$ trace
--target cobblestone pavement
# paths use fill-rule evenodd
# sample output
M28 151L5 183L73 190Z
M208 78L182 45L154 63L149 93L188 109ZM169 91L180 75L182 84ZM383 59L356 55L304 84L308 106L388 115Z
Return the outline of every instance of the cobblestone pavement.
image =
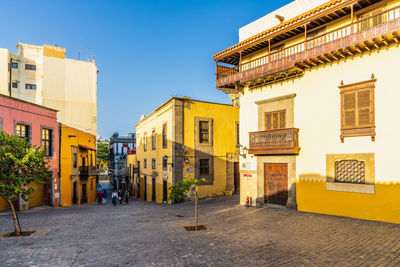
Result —
M298 212L277 207L255 208L239 207L237 195L199 201L200 223L207 225L206 231L188 232L183 229L183 225L193 225L193 203L188 202L171 206L160 204L132 201L127 205L118 206L90 204L66 208L40 207L21 214L20 219L23 230L39 230L30 237L12 238L0 238L0 266L240 266L391 266L400 265L400 225ZM13 229L11 217L8 212L0 212L0 235Z

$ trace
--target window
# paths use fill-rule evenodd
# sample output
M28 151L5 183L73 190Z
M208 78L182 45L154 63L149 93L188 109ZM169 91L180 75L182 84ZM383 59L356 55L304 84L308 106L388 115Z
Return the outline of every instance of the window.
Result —
M77 153L73 153L73 168L77 168L78 166L77 167L78 163L78 158Z
M361 161L353 160L343 160L339 161L335 161L335 182L340 183L348 183L365 184L365 162Z
M199 124L199 132L200 134L199 139L200 143L209 143L209 121L200 121Z
M156 148L156 134L154 129L152 132L152 150L155 150Z
M17 82L13 82L12 84L12 88L18 88L18 83Z
M144 159L143 163L143 167L146 168L147 168L147 159Z
M27 125L21 124L17 124L16 127L16 136L18 136L22 138L27 138L28 142L29 140L29 126Z
M12 64L12 68L18 68L18 63L13 62Z
M144 133L144 144L143 142L144 149L143 147L144 151L147 151L147 135L148 134Z
M42 131L42 146L44 150L44 155L49 157L52 156L52 136L52 130L43 128Z
M359 16L359 21L360 21L359 25L360 29L358 30L364 30L373 27L377 26L383 23L383 19L385 14L382 14L382 10L380 9L379 9L372 12Z
M90 157L90 166L93 166L93 156L91 152Z
M152 162L152 169L155 170L156 168L156 161L153 157Z
M277 111L265 113L265 130L269 130L282 129L286 128L286 110L279 110L281 111Z
M167 156L164 156L162 160L162 166L163 170L167 170L167 166L168 158Z
M374 89L376 80L372 74L372 79L366 81L345 85L342 83L340 87L339 85L341 97L341 141L344 142L344 137L365 136L371 136L373 142L375 137L374 104Z
M163 124L162 133L162 142L163 148L167 148L167 124L165 124L167 123Z
M200 159L200 163L199 170L200 178L204 177L208 177L209 175L209 159Z
M25 69L28 70L36 70L36 65L26 64L25 65Z
M36 84L25 84L25 89L37 90L36 89Z

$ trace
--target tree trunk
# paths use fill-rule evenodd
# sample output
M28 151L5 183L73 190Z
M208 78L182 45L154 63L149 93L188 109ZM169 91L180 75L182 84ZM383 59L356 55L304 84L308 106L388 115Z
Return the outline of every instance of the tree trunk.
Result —
M197 231L198 227L198 202L197 204L198 200L198 196L196 191L195 196L195 231Z
M15 210L13 205L11 201L9 200L7 200L8 203L12 211L13 221L14 222L15 234L16 236L20 236L20 229L18 224Z

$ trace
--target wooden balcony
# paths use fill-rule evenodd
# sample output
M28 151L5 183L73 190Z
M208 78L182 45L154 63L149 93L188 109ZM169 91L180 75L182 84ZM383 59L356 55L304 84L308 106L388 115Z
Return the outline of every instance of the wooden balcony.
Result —
M79 169L79 173L81 177L84 176L84 177L91 176L96 176L97 174L97 170L96 166L80 166Z
M300 150L298 142L298 135L299 129L295 128L288 128L286 129L282 129L265 131L253 132L249 132L249 154L264 155L298 155Z
M303 75L304 71L319 65L326 64L359 54L367 53L395 44L399 44L400 36L400 7L396 7L378 14L326 33L316 37L268 54L264 56L251 61L230 67L217 65L216 82L217 88L227 93L233 93L246 84L251 87L264 85Z

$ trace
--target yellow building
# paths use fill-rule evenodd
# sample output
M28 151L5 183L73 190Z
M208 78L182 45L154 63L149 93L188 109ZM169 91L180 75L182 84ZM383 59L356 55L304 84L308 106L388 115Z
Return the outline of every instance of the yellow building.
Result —
M241 203L245 204L248 198L252 200L252 205L275 203L305 211L400 223L400 177L397 167L399 163L397 150L400 146L400 140L397 136L400 126L393 119L400 115L397 63L400 59L400 1L358 0L319 0L313 1L297 0L239 29L239 43L214 55L217 66L216 87L229 94L236 103L240 103L240 134L241 154L240 163L241 185Z
M61 190L60 199L61 206L70 206L76 204L81 205L79 204L94 202L96 201L96 177L97 173L96 162L96 136L92 134L84 132L68 126L60 124L60 138L61 142L60 151L60 192Z
M238 171L236 149L239 112L237 107L230 105L194 100L186 97L173 97L160 106L147 116L143 117L136 126L137 154L137 164L139 171L139 182L137 186L140 199L150 201L163 202L167 201L169 187L187 177L206 178L207 182L199 186L199 194L201 198L221 195L232 194L235 190L234 173L237 173L236 188L238 188L238 172L234 171L236 165Z

